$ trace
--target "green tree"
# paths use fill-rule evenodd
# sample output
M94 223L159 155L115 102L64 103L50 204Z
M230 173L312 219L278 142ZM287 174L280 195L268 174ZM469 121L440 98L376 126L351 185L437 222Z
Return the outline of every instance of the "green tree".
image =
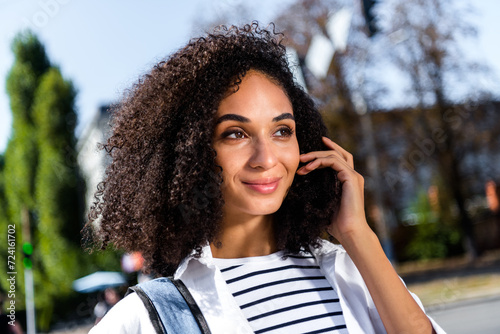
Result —
M12 136L5 152L5 167L0 163L0 222L4 235L8 224L16 225L17 253L17 306L20 310L24 305L24 270L22 266L21 246L23 242L30 241L34 247L33 264L37 326L46 332L49 328L54 314L61 311L58 305L71 305L71 299L77 296L71 288L72 281L93 271L104 268L115 269L120 266L116 254L110 253L86 255L80 245L80 231L83 225L83 207L84 185L76 160L76 140L74 134L76 119L74 104L76 93L72 83L63 78L58 68L50 65L43 46L32 32L18 34L13 43L15 61L7 79L7 86L13 117ZM7 281L1 276L4 289ZM6 275L4 270L0 275Z
M32 113L32 108L36 90L43 74L49 69L50 65L43 46L32 33L27 32L18 35L13 41L12 48L15 57L15 61L8 75L6 84L7 92L10 98L10 107L12 112L13 126L12 134L5 152L5 164L3 175L5 186L6 212L0 223L10 225L16 226L16 244L17 248L16 255L17 270L16 291L16 305L20 310L24 305L24 278L22 264L21 248L22 242L29 240L34 228L33 220L36 210L34 191L35 187L35 179L38 157L38 153L35 133L36 129ZM6 281L2 278L1 284L5 287ZM2 226L2 230L7 230L7 226ZM1 275L5 275L3 270Z
M415 217L415 222L414 232L411 239L406 248L406 255L413 260L424 260L436 258L444 258L449 256L450 250L457 247L460 240L460 233L446 222L439 219L439 213L434 210L430 204L427 192L420 190L412 204L410 205L409 210Z
M47 320L52 312L52 300L56 297L71 293L71 282L80 276L83 261L79 243L79 231L82 225L83 214L79 198L82 193L78 187L81 183L77 165L71 160L75 147L74 131L76 116L74 108L75 91L71 83L64 80L57 68L51 67L43 76L37 89L33 106L33 116L37 129L38 164L35 179L35 198L38 220L34 238L37 243L38 265L36 273L36 291L44 291L43 298L37 298L40 317Z

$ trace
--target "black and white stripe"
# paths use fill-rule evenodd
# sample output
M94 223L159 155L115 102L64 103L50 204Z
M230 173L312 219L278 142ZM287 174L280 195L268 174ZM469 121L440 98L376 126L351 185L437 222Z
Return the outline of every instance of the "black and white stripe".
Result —
M214 259L228 285L230 290L256 334L265 333L347 333L345 323L337 294L322 273L313 256L306 254L290 255L283 259L283 251L266 256L236 259Z

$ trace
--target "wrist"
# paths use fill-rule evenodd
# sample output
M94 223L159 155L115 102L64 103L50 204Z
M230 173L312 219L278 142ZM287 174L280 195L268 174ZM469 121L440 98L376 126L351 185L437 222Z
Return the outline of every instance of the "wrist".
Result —
M348 231L339 236L337 239L347 251L351 250L355 250L361 247L365 248L375 244L380 244L378 238L372 229L367 224L362 227Z

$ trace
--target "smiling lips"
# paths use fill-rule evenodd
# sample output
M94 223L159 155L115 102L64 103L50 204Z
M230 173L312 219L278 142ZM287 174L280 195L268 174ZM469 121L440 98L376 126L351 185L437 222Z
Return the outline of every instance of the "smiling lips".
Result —
M245 185L251 189L262 194L270 194L274 192L278 187L281 178L266 178L264 179L260 179L251 181L241 182Z

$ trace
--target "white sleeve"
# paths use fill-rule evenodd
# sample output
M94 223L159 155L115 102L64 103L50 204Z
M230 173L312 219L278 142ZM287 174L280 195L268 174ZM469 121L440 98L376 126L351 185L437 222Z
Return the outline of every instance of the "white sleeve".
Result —
M149 315L143 303L136 293L133 293L128 295L114 306L110 310L99 323L90 330L89 334L106 334L110 333L131 334L154 334L156 333L152 324L149 318Z

